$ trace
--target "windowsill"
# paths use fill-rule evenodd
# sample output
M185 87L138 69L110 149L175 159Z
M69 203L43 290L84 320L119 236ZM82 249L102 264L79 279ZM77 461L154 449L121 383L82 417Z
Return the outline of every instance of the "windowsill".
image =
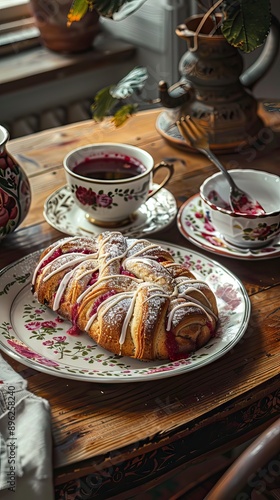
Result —
M0 94L8 93L21 90L34 85L65 78L72 75L88 71L105 66L111 63L122 62L134 56L136 50L134 46L128 43L101 34L95 39L92 50L86 52L75 54L61 54L53 52L42 46L33 47L27 50L2 57L0 61Z

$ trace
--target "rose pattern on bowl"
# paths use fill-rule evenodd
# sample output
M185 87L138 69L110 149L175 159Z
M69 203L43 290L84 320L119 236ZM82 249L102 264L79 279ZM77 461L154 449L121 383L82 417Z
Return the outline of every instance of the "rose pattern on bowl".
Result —
M235 229L243 231L243 236L242 236L245 241L264 241L264 242L273 234L276 236L280 228L279 224L275 223L271 225L269 225L265 223L259 223L257 227L253 228L247 227L244 229L241 225L237 224L233 225Z
M26 216L29 210L31 202L31 188L27 176L21 167L11 155L7 151L5 146L9 136L7 130L0 126L0 240L12 232L19 226Z
M248 227L244 228L240 223L233 224L233 228L241 231L243 240L248 241L264 241L268 238L273 234L277 234L278 230L280 229L280 225L276 223L271 225L269 225L264 222L260 222L257 227ZM210 201L223 209L230 210L230 206L223 200L215 190L212 190L208 196ZM206 219L211 223L210 211L206 209ZM215 230L213 226L213 231Z
M241 236L244 241L266 241L272 234L277 235L280 229L279 224L275 223L271 225L266 224L261 222L255 227L243 227L241 223L235 223L232 228L236 229L240 234L241 231ZM211 222L210 212L206 210L205 213L205 221L204 228L208 230L215 232L215 229ZM205 236L207 240L207 235L205 235Z
M102 189L97 192L93 191L91 188L87 189L86 187L74 185L71 185L71 192L82 205L91 207L91 209L95 210L99 207L100 208L111 209L120 205L115 201L119 196L123 201L128 202L132 200L138 200L139 198L145 201L146 194L147 190L147 184L150 183L146 181L142 186L137 192L133 189L123 189L117 188L113 191L111 190L106 193L103 189Z

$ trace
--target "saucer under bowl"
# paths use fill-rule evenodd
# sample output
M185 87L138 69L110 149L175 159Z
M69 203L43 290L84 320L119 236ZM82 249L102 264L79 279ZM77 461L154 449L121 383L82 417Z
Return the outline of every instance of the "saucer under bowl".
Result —
M198 193L185 201L179 210L177 218L177 225L180 232L189 242L206 251L211 253L229 258L245 260L262 260L275 258L280 256L280 233L268 245L255 249L245 248L241 248L231 244L225 240L223 236L218 232L210 222L204 209L200 195Z

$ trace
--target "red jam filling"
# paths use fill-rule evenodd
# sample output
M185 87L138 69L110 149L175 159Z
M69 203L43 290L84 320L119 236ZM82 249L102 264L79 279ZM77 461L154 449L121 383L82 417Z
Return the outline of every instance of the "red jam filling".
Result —
M159 257L155 259L156 261L160 263L166 261L166 258L162 257Z
M82 334L82 331L75 325L71 326L67 331L67 335L68 334L71 336L78 336Z
M78 314L78 304L76 303L73 307L71 312L71 316L72 326L67 331L68 334L74 336L80 335L83 332L78 328L77 324ZM115 295L117 292L113 290L102 295L96 300L93 308L90 314L90 316L94 315L97 311L97 309L101 303L111 296Z
M178 349L177 343L176 342L174 333L171 331L167 331L166 334L166 346L168 354L169 359L172 361L176 360L177 353Z
M76 302L72 308L71 313L71 318L72 324L76 326L78 315L78 305Z
M40 271L47 265L57 258L58 257L62 255L62 253L61 249L57 249L50 255L48 259L43 259L43 261L40 268Z
M130 277L134 277L136 276L132 273L126 270L122 267L120 269L120 274L125 275Z
M216 332L216 331L213 327L213 326L210 322L206 322L206 324L210 332L211 337L214 337Z
M75 249L73 250L72 248L71 252L75 252L85 254L91 254L96 253L91 250L86 248L81 248L83 249Z
M96 314L98 307L107 299L112 296L116 294L117 292L113 290L111 290L100 296L95 302L90 315L92 316L92 315Z
M47 259L43 259L40 270L53 261L57 258L64 254L71 253L75 253L90 254L94 253L90 250L85 248L81 249L77 248L78 249L71 249L71 251L67 252L63 252L61 248L57 248Z
M168 356L171 361L176 361L180 359L185 359L189 357L189 353L179 352L178 348L178 344L177 344L174 332L172 330L166 332L166 349L167 347Z
M97 271L93 273L91 278L88 284L88 286L90 286L97 282L98 280L99 275L99 271Z

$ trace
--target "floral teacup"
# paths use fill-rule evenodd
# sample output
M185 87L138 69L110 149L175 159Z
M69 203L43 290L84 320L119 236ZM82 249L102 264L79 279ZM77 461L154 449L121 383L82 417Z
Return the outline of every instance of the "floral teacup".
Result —
M94 223L106 227L113 227L122 225L132 220L135 213L145 201L156 194L169 180L173 173L173 165L162 162L155 166L152 156L144 150L128 144L108 143L101 143L80 147L68 153L63 162L67 181L76 205L85 212L87 219ZM167 174L162 182L153 189L152 186L154 173L161 169L167 169Z

